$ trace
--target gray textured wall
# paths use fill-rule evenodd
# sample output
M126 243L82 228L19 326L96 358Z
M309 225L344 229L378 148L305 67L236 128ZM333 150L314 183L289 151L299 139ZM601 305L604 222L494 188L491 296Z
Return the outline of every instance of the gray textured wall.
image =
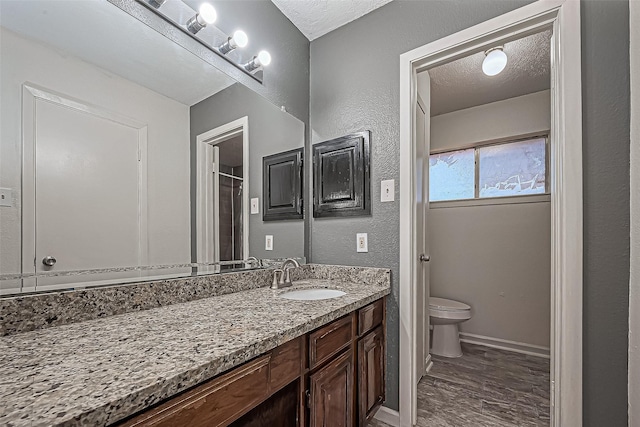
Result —
M628 299L629 295L630 238L629 219L630 134L629 37L629 1L589 1L581 2L582 12L583 133L584 197L584 240L585 246L584 269L584 426L627 426Z
M388 352L387 407L398 409L398 353L399 349L398 294L399 238L399 202L380 203L380 180L395 179L397 196L399 172L399 54L502 14L528 3L524 1L469 0L465 1L408 1L396 0L355 21L311 42L310 93L310 113L311 141L315 143L353 132L370 129L372 133L372 216L344 219L317 219L311 221L311 258L313 262L385 267L392 268L392 294L388 302ZM355 253L355 236L357 232L368 232L369 253Z
M243 29L249 37L248 49L257 52L264 49L271 53L272 63L264 71L264 80L261 84L222 60L217 65L224 71L246 86L265 97L279 107L284 105L289 112L304 122L308 123L309 105L309 41L280 11L272 2L261 0L217 0L213 3L219 16L215 25L230 35L237 29ZM199 7L200 0L189 0L185 2L195 8Z
M313 262L383 266L392 268L393 288L388 308L389 332L387 406L398 409L398 203L379 203L381 179L395 178L397 191L399 171L399 54L524 5L527 1L458 0L421 2L397 0L311 43L310 90L310 124L313 143L356 131L372 129L372 216L364 218L316 220L311 222L311 254ZM626 426L627 400L626 381L629 254L629 64L628 1L583 1L582 20L583 51L585 198L585 330L584 364L585 426ZM355 254L355 232L369 232L369 254Z
M197 135L245 116L249 117L249 198L260 197L260 215L250 215L249 228L249 238L250 256L261 258L304 257L304 220L272 221L262 222L262 157L293 149L303 147L305 140L305 128L304 123L291 115L282 111L266 99L241 84L237 83L191 107L190 112L191 152L191 201L192 259L196 260L196 242L195 203L197 178L196 139ZM265 251L265 238L267 234L274 236L274 251Z

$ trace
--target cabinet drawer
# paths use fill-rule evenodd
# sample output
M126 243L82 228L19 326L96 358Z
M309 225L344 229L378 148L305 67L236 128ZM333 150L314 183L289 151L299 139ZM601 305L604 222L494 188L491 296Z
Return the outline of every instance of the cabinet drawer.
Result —
M300 376L302 367L304 337L299 337L284 344L273 350L271 355L270 370L270 391L274 392L295 379Z
M312 369L318 366L345 348L349 346L353 337L353 329L352 316L348 315L340 319L309 334L309 367Z
M246 364L241 367L188 391L183 394L122 424L124 426L146 426L163 427L188 426L192 427L219 426L226 425L258 404L268 396L269 364L270 356L266 355Z
M380 299L362 308L358 312L358 335L362 336L382 323L384 316L384 306L383 299Z

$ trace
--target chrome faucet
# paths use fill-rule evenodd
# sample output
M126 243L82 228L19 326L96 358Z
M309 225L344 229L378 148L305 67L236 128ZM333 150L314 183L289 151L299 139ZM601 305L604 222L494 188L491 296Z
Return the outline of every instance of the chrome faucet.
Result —
M262 261L253 256L249 256L245 261L246 264L251 264L253 263L258 265L258 267L263 267Z
M290 269L294 267L288 266L291 264L296 267L300 267L300 264L295 259L291 258L284 260L280 269L284 272L283 273L280 280L280 284L286 284L291 285L290 273Z

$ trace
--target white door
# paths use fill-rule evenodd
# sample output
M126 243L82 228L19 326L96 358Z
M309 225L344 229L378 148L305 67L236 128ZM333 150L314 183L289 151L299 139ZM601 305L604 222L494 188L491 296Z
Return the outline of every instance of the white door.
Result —
M141 162L141 129L82 109L36 97L33 102L34 106L32 120L33 179L34 189L25 188L25 195L32 192L34 201L33 224L34 240L31 246L33 265L36 273L70 271L140 266L143 262L144 249L141 238L146 239L142 205L143 192L141 188L143 181ZM98 279L108 279L109 274L68 277L38 277L35 285L38 289L53 288L72 282L92 282ZM129 271L128 276L140 274Z
M416 273L415 318L415 380L417 384L426 372L426 360L429 353L429 314L428 310L429 288L429 252L427 234L428 195L430 129L429 98L429 78L426 70L420 78L421 93L427 97L427 102L423 101L420 95L417 96L415 125L416 137L416 204L415 208L416 232L415 238L416 252L421 259L416 263Z

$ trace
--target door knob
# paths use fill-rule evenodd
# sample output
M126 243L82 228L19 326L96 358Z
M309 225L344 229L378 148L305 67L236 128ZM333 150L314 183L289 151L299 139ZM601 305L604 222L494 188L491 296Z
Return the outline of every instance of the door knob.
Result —
M43 258L42 263L46 266L50 267L54 265L55 264L57 260L52 256L47 256Z
M422 262L426 262L430 261L430 257L429 255L421 254L419 258L420 261Z

